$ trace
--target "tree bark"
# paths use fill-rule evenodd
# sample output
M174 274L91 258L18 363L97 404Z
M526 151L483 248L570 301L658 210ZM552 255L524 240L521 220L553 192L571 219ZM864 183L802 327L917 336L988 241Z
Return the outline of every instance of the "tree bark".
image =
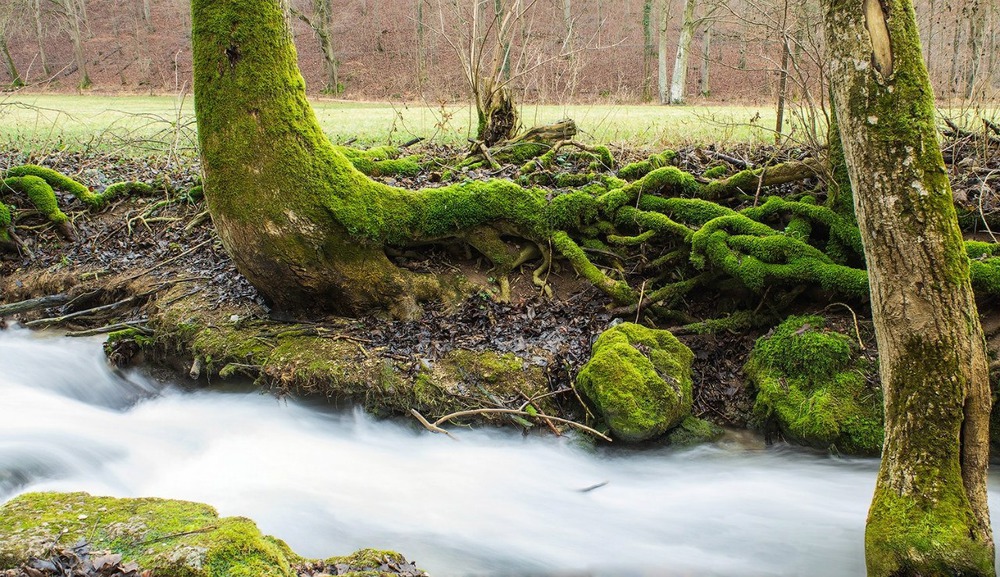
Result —
M38 46L39 58L43 71L46 75L51 72L48 65L44 47L44 29L42 19L41 0L30 0L35 30L36 41Z
M694 16L696 7L695 0L684 0L683 20L677 48L670 90L670 104L683 104L685 100L688 63L689 53L695 25L695 20Z
M642 102L649 102L652 98L652 64L654 55L653 34L653 0L643 0L642 15L643 41L642 76Z
M660 104L668 104L670 83L667 66L669 37L668 36L668 30L672 6L672 0L659 0L658 41L658 91Z
M700 95L703 97L709 97L711 93L710 80L711 50L711 42L712 36L713 24L710 20L704 28L702 44L702 60L700 88Z
M933 96L921 50L915 17L910 0L864 0L863 4L840 0L824 0L825 22L835 104L869 271L873 318L877 336L885 404L885 446L866 531L866 561L870 577L994 576L994 550L987 503L988 422L991 403L984 339L969 280L969 265L954 209L950 186L937 139Z
M83 33L81 27L81 20L77 0L60 0L67 20L67 26L73 47L74 58L78 71L80 75L79 88L84 89L89 88L92 84L87 69L86 60L83 47Z
M9 49L5 34L0 29L0 51L3 57L5 66L7 70L8 74L11 78L11 86L16 87L20 87L24 85L23 80L17 68Z

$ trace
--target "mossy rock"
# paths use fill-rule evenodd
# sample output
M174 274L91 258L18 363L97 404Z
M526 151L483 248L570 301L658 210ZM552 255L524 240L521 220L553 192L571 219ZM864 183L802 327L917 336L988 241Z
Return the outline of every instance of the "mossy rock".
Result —
M700 444L713 442L719 440L724 434L724 430L717 425L708 421L691 416L689 416L682 421L679 425L667 434L667 440L670 445L678 447L689 447Z
M577 386L602 417L616 439L631 442L644 441L661 435L679 424L690 415L692 404L692 388L691 367L694 354L668 331L651 329L632 323L622 323L602 333L595 343L591 359L581 370L577 378Z
M9 501L0 508L0 568L17 567L32 558L46 558L54 548L71 546L81 539L89 543L94 550L111 550L157 575L176 577L295 577L291 565L300 560L283 541L262 534L250 519L235 517L220 518L211 506L191 502L151 498L127 499L91 496L85 493L28 493Z
M754 413L760 424L777 426L786 439L800 444L852 454L872 455L880 453L884 438L882 393L880 387L871 385L865 377L875 371L874 364L859 358L853 338L826 328L825 318L818 316L792 316L777 327L772 334L758 339L745 369L757 392Z
M305 564L339 567L348 572L339 574L357 577L375 577L396 572L381 570L389 564L407 564L405 558L397 552L372 549L362 549L348 556L332 557L323 561L309 561L298 556L281 540L262 534L253 521L239 517L220 518L211 506L192 502L153 498L126 498L98 497L80 493L30 493L21 495L0 507L0 570L19 567L33 558L45 559L60 548L68 548L82 540L94 551L108 550L122 555L123 561L137 563L141 570L163 577L297 577L294 565Z

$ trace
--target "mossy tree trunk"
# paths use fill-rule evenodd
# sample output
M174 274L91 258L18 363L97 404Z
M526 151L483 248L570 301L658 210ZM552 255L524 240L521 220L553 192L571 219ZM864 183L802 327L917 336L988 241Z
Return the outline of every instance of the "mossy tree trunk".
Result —
M937 139L933 96L922 55L914 13L909 0L825 0L826 30L835 103L868 266L873 311L885 397L886 438L878 480L867 523L866 554L869 576L894 576L994 575L994 550L987 506L986 480L990 397L984 340L969 280L969 264L954 210L950 186Z
M280 0L192 0L195 105L207 204L223 243L242 274L279 308L319 308L345 314L357 314L372 309L387 309L398 317L417 314L416 302L443 296L441 276L414 273L394 265L385 254L386 247L405 247L451 240L464 241L489 258L503 275L515 265L519 252L499 239L510 234L542 245L547 240L546 203L542 192L522 188L508 181L472 182L414 192L370 181L325 137L306 98L304 81L297 67L297 56Z

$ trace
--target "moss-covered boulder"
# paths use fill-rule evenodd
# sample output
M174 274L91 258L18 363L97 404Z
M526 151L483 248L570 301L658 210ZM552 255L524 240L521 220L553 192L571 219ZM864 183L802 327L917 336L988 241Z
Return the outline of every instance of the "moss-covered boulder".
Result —
M623 323L611 328L600 335L594 345L591 359L581 370L577 378L577 387L593 405L609 427L614 438L625 441L636 442L654 438L677 426L690 415L692 404L692 390L691 367L694 354L668 331L651 329L633 323Z
M162 577L296 577L294 566L301 564L339 566L349 569L349 575L380 575L379 567L389 562L406 563L400 554L386 551L362 550L351 556L331 558L321 562L309 562L299 557L281 540L262 534L253 521L238 517L221 518L211 506L192 502L151 498L126 498L98 497L83 493L28 493L15 498L0 507L0 569L19 567L33 558L46 559L55 551L72 547L80 541L87 542L93 551L108 550L122 555L123 561L137 563L140 569Z
M879 454L884 439L882 394L879 386L866 377L875 373L874 363L863 359L857 354L857 346L851 337L827 328L825 318L818 316L794 316L787 319L770 334L758 340L746 366L747 375L757 390L754 412L760 423L776 425L787 440L806 445L852 454Z

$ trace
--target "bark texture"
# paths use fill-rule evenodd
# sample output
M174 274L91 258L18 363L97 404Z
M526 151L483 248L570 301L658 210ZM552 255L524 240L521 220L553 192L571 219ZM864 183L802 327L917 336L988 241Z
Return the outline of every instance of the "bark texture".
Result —
M988 422L991 402L984 340L969 280L969 267L934 124L934 101L921 51L914 14L909 0L863 1L825 0L826 28L834 96L845 156L854 190L855 208L866 253L885 402L886 436L881 466L866 530L866 556L869 576L994 576L994 550L986 497Z

